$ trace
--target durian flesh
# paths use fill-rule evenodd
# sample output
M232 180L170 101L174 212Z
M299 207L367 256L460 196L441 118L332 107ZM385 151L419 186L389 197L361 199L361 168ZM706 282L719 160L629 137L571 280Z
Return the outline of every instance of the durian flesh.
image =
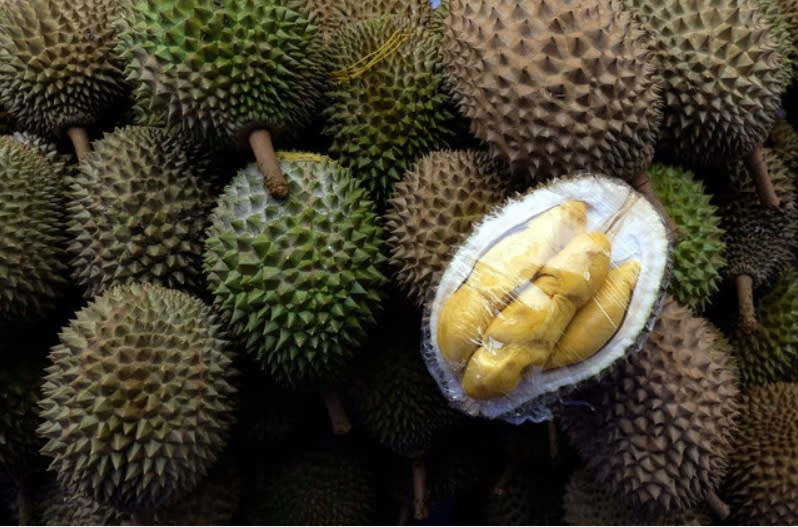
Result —
M464 412L491 418L544 420L547 416L546 400L605 370L612 362L638 347L661 298L669 268L671 245L661 217L648 201L625 184L602 177L587 175L556 181L508 204L487 218L457 252L439 284L425 321L427 363L444 394Z

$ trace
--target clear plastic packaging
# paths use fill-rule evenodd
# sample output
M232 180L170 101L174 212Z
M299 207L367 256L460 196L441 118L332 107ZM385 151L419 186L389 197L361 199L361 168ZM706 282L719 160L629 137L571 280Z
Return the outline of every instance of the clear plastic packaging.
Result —
M589 174L550 183L504 205L481 222L455 254L436 289L433 301L429 304L423 322L423 353L429 369L448 401L467 414L518 423L528 420L538 422L551 419L551 407L584 381L601 373L628 352L640 350L652 326L667 284L671 246L664 219L644 197L619 180Z

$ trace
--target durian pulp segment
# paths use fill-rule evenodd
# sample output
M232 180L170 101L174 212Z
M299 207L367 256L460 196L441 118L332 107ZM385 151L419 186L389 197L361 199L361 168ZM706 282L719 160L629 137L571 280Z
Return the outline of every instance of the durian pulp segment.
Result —
M528 366L542 367L547 361L560 337L578 309L590 299L604 282L608 274L611 246L605 234L598 232L579 234L542 267L528 289L534 293L533 305L526 302L528 295L522 294L494 319L485 334L487 343L478 349L469 362L463 381L463 386L467 394L475 398L484 399L504 395L516 387ZM525 311L532 316L522 316Z
M507 302L509 293L530 280L544 263L565 246L574 235L583 230L586 220L586 204L578 201L568 201L524 221L520 228L509 234L506 233L471 265L462 270L468 274L466 282L448 299L443 307L437 327L437 336L443 356L456 369L461 369L478 346L481 334L496 314Z
M430 360L429 368L442 390L457 407L468 414L519 422L525 419L542 420L548 417L545 394L567 393L567 389L599 373L636 346L648 330L649 322L660 303L663 288L667 283L671 247L662 217L647 200L639 198L626 183L588 174L555 181L511 202L476 226L472 234L457 251L439 283L425 319L425 331L428 340L425 351ZM622 317L620 329L612 333L606 343L597 351L576 364L544 370L545 361L538 367L526 368L515 388L505 394L484 399L473 397L463 385L463 372L453 367L442 353L438 330L440 322L447 323L444 317L447 301L463 286L474 263L496 243L497 233L507 233L517 226L566 201L582 201L588 205L585 229L588 233L605 231L614 218L620 218L611 229L612 246L609 255L609 268L613 269L631 260L638 261L640 269ZM524 361L537 362L542 354L549 356L551 352L526 342L514 341L511 348ZM519 288L518 298L541 294L527 288ZM479 338L476 344L488 348L496 348L496 342ZM482 354L486 363L491 360L496 364L502 362L496 355L490 356L486 349ZM507 356L504 361L517 367L518 358ZM562 275L566 282L575 277ZM564 330L574 315L567 318ZM564 314L554 316L561 321ZM458 318L449 313L449 319ZM603 279L595 287L603 285Z

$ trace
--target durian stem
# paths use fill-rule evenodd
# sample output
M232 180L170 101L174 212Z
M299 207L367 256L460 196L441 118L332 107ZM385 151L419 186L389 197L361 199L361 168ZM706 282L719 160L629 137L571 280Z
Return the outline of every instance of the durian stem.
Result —
M776 208L780 205L780 200L776 193L769 175L766 161L764 157L761 145L744 157L744 161L746 168L754 183L762 205L769 208Z
M419 521L424 520L428 517L429 513L428 492L427 469L426 465L422 459L417 458L412 461L413 489L414 513L414 518Z
M288 193L288 186L282 172L274 150L270 133L264 129L259 129L252 132L249 136L249 143L255 155L259 169L264 178L264 182L267 189L274 198L283 199L287 197Z
M674 243L677 243L683 239L684 233L669 215L666 209L655 193L647 173L644 172L637 175L630 183L638 192L644 195L663 217L666 221L666 225L673 239Z
M345 435L350 432L352 427L348 417L347 413L338 393L334 391L328 391L323 394L331 424L332 430L334 435L339 436Z
M736 278L736 285L738 302L739 316L739 323L743 331L747 333L752 333L756 328L758 323L755 310L753 294L753 279L748 275L738 275Z
M705 497L707 505L708 505L718 520L725 520L730 514L730 507L723 501L720 498L713 490L710 490Z
M556 459L559 454L559 433L556 424L553 420L547 421L547 423L549 454L550 459L552 460Z
M145 526L154 525L154 516L153 511L149 510L140 510L133 513L132 518L134 525L141 526Z
M79 163L83 161L90 152L91 149L86 129L81 127L72 127L67 129L67 134L73 145Z
M506 465L493 489L494 494L499 495L503 495L514 477L518 468L517 464L514 460L510 460Z
M21 480L17 485L17 490L16 497L18 513L18 522L20 526L33 525L33 519L32 502L28 486L23 482Z

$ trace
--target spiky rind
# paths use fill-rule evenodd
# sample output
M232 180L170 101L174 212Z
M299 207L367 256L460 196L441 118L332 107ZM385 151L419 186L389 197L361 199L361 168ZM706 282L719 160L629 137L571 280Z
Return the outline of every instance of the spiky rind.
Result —
M780 199L780 206L776 208L765 208L760 201L743 163L738 163L729 170L729 186L726 192L719 196L722 225L725 232L727 266L724 274L732 278L741 275L749 275L757 288L774 276L791 267L793 260L793 250L798 243L798 212L795 182L781 159L772 150L764 149L764 156L776 194Z
M611 494L591 480L586 470L580 469L574 473L566 488L566 492L563 499L564 512L564 520L567 525L711 525L712 519L700 510L691 510L666 516L652 517L641 515L639 510L627 506L620 502L617 497Z
M127 518L112 507L100 504L91 498L78 494L71 493L65 490L53 480L43 489L37 502L41 503L40 509L36 511L36 524L51 526L63 526L67 525L86 526L125 525Z
M777 279L761 297L757 299L756 311L758 324L751 334L740 328L736 329L733 336L734 350L739 369L741 385L745 388L786 379L798 354L798 276L792 271L788 271Z
M798 57L798 42L796 38L798 34L798 28L791 28L790 23L798 23L795 12L788 20L789 9L796 11L798 4L795 0L756 0L761 14L777 39L779 47L779 52L783 59L783 68L788 78L793 77Z
M244 340L246 349L259 359L265 371L281 383L294 388L339 380L344 370L349 367L381 302L380 291L386 280L381 270L385 260L381 253L382 230L378 225L374 206L347 171L329 158L308 154L286 154L280 165L288 183L289 195L283 202L271 197L256 166L252 165L240 171L222 195L212 216L207 238L204 264L210 288L228 318L232 330Z
M455 248L459 246L474 224L480 220L494 207L511 194L509 176L501 166L484 153L473 151L442 151L431 153L418 161L395 187L386 216L386 229L390 235L387 243L390 251L390 262L393 266L395 279L410 298L419 306L424 305L449 261Z
M34 144L26 144L12 136L0 136L0 320L17 321L43 317L53 309L67 283L66 248L67 239L64 227L63 179L69 170L61 158L47 154Z
M661 118L659 80L654 71L648 39L636 21L616 2L557 0L526 2L518 0L452 0L444 36L443 59L455 97L463 114L470 118L472 132L488 144L492 154L509 162L514 170L536 179L565 175L584 170L631 179L644 171L652 158Z
M232 419L232 397L236 390L229 380L235 372L226 351L227 345L212 309L190 295L148 283L113 287L77 313L75 318L60 334L61 343L52 349L42 392L39 433L47 442L41 452L53 459L49 468L57 473L59 482L71 492L79 492L124 511L149 510L169 504L197 486L224 445Z
M489 490L489 495L482 507L482 515L487 525L530 525L534 523L532 519L532 504L534 500L525 474L517 474L500 494Z
M449 147L454 137L453 127L454 113L450 98L443 88L443 77L438 56L438 42L434 34L401 16L385 16L377 19L349 24L334 35L328 50L331 70L345 71L364 57L379 50L395 35L405 35L406 40L357 78L335 78L327 95L331 104L323 111L327 121L323 133L333 139L328 153L354 174L379 202L387 199L394 184L411 164L428 152Z
M566 429L572 442L580 452L591 475L599 485L628 505L648 514L667 514L692 508L717 488L725 473L737 409L737 376L728 352L728 345L720 332L669 297L645 346L640 352L631 354L598 383L577 394L573 399L589 402L587 406L567 407L564 412Z
M693 165L722 164L745 155L765 141L780 103L780 97L788 82L777 40L759 12L756 0L684 0L678 1L624 0L625 6L638 17L656 41L658 69L663 79L664 117L662 128L661 146L675 154L680 161Z
M670 217L685 236L676 246L674 251L672 277L668 291L679 303L692 309L696 312L701 312L712 295L718 291L722 271L726 264L724 235L718 210L710 201L710 195L706 192L702 183L694 178L691 172L655 163L649 170L648 175L656 195L664 205Z
M725 495L729 499L734 521L752 525L789 525L798 523L798 502L792 498L798 493L796 478L798 466L798 385L791 383L775 383L751 389L742 399L742 414L739 420L739 430L735 439L735 448L730 457L730 465Z
M269 476L263 489L255 524L280 525L366 525L374 522L376 500L374 475L366 462L351 453L339 449L317 448L292 455L275 467Z
M95 142L93 152L81 165L81 172L69 180L68 230L71 236L70 252L74 279L85 288L85 296L90 299L115 284L143 281L160 283L165 286L195 292L203 291L202 258L205 228L214 200L203 164L192 157L177 134L160 128L148 127L124 127Z
M84 0L65 2L58 0L31 0L7 3L0 18L0 51L4 59L0 62L0 102L20 127L46 137L61 133L70 127L90 127L121 113L125 106L129 90L124 80L123 66L113 51L117 36L114 22L119 13L121 2L117 0Z
M331 3L334 14L333 20L339 25L376 18L385 15L397 15L423 24L429 21L433 15L432 3L428 0L376 0L365 2L358 0L333 0Z
M769 136L766 145L779 157L786 167L793 181L798 181L798 134L790 123L782 119L777 119Z
M275 132L298 128L311 119L322 86L321 43L316 37L317 27L298 0L232 0L221 5L215 0L135 0L124 13L119 48L128 65L126 72L129 80L135 83L134 99L146 112L208 143L226 142L233 138L245 140L250 130L263 127Z

